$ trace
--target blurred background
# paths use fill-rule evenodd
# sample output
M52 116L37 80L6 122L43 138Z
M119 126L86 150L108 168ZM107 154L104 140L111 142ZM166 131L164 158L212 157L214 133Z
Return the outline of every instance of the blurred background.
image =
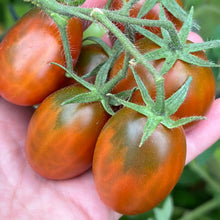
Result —
M184 220L216 220L220 219L220 140L219 140L205 152L185 167L184 171L178 183L170 195L157 207L153 210L138 216L125 216L121 217L121 220ZM194 19L201 27L198 32L206 42L208 40L220 39L220 0L183 0L185 10L188 12L192 5L194 8ZM31 8L31 4L22 0L0 0L0 41L9 28L13 25L15 21ZM208 58L214 62L220 64L220 47L207 51ZM213 68L216 80L216 97L220 97L220 68ZM99 34L96 28L95 33L99 35L104 34L102 29ZM94 33L94 28L93 30L89 33Z

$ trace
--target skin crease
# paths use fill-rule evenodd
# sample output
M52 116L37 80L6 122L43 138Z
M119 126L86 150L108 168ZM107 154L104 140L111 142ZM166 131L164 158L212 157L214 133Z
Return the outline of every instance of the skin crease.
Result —
M24 151L26 132L28 123L33 112L32 108L19 107L9 103L0 98L0 189L0 219L7 220L18 219L16 220L42 219L46 220L51 219L57 220L62 218L66 220L78 219L83 220L116 220L121 216L112 211L103 204L99 198L94 186L91 170L80 176L74 179L66 181L49 181L42 178L35 174L27 163L25 158ZM208 148L220 138L220 99L216 99L207 115L207 120L201 121L191 132L186 134L187 140L187 163L193 159ZM106 0L88 0L84 6L88 7L97 5L102 6L101 3L105 4Z

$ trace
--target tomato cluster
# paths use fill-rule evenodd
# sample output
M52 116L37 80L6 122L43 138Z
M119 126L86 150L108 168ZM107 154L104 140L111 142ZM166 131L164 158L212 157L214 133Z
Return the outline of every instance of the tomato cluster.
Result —
M148 117L126 107L121 107L112 117L107 113L101 102L75 103L65 104L72 98L85 94L90 91L71 78L66 78L64 69L50 63L54 62L64 66L66 64L61 37L56 23L44 12L38 8L33 8L13 26L5 36L0 45L0 93L2 97L15 104L27 106L39 104L32 117L28 128L25 151L27 159L31 167L41 176L49 179L60 180L76 177L92 167L97 190L103 202L116 211L124 214L131 215L142 213L151 209L161 202L171 191L177 182L185 165L186 149L186 141L184 131L186 127L194 128L192 123L186 126L169 129L160 123L141 147L139 146ZM171 69L164 76L165 99L170 97L182 86L189 76L193 78L185 101L173 116L179 118L197 115L205 115L214 100L215 94L215 81L211 68L204 67L188 64L178 59ZM107 60L109 55L97 44L82 46L83 29L81 19L73 17L68 21L67 32L74 70L78 76L83 77L93 69ZM146 87L152 99L156 99L157 92L154 80L150 72L142 64L137 64L134 68ZM126 77L118 83L110 92L114 94L133 89L137 84L129 67ZM134 46L143 54L156 50L160 46L137 33ZM125 53L122 53L113 65L109 73L107 81L113 79L123 68ZM144 104L140 91L136 90L129 101L140 105ZM130 17L136 17L145 0L140 0L130 11ZM157 5L143 18L159 20ZM177 30L183 23L166 11L167 18L175 23ZM121 8L122 1L112 0L110 10L117 10ZM165 60L161 59L150 62L159 71ZM202 59L207 59L203 51L194 53L194 55ZM159 35L161 28L144 27ZM85 79L93 85L96 76L92 75ZM124 25L116 23L118 27L124 32ZM182 6L182 1L176 2Z
M215 80L214 75L211 68L209 68L193 65L180 60L177 60L172 67L164 76L165 97L168 98L178 90L182 86L189 76L193 77L187 96L185 100L178 110L175 112L174 116L178 118L188 117L196 115L205 115L209 109L215 97ZM134 68L142 80L149 92L150 96L154 99L156 98L156 89L153 77L147 69L141 64L137 64ZM131 69L129 69L126 78L120 81L114 88L112 92L116 93L133 88L137 85L134 79ZM144 54L155 50L160 47L150 40L146 38L142 38L135 42L135 46L140 52ZM122 54L117 60L111 71L108 77L112 78L117 75L119 71L122 67L124 58L124 54ZM133 95L131 101L135 102L139 104L144 104L141 96L140 91L136 91ZM154 67L159 71L163 64L166 59L160 59L151 62ZM202 59L206 60L207 58L203 51L199 51L194 53L194 55ZM197 122L193 122L185 125L184 127L189 129Z

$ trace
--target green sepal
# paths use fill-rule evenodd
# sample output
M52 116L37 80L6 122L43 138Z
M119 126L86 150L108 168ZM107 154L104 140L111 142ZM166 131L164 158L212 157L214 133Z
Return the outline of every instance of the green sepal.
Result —
M170 55L170 51L166 51L168 50L164 48L161 48L157 49L145 54L144 57L149 61L157 60L168 57Z
M155 43L161 47L164 46L164 42L163 39L158 36L150 31L137 25L131 25L133 28L134 29L141 34Z
M184 101L187 95L187 93L189 89L190 84L192 80L192 76L190 76L179 90L178 90L169 98L165 100L165 105L166 115L171 115L175 113Z
M194 121L203 120L207 119L205 118L207 117L199 116L192 116L190 117L185 117L180 119L176 121L173 120L169 118L164 119L166 120L161 121L161 125L162 124L166 127L170 129L172 129L176 127L179 127L185 125Z
M113 115L114 113L114 112L111 107L109 103L109 100L107 96L106 98L102 99L101 102L102 105L105 110L109 115Z
M186 44L184 50L188 51L189 52L195 52L203 50L206 50L214 48L220 47L220 40L211 40L213 41L209 41L200 43L194 43Z
M141 18L145 15L155 6L158 1L159 0L146 0L142 6L137 16L137 18Z
M191 54L186 54L188 55L183 54L181 55L180 55L179 59L181 59L181 60L194 65L205 67L220 67L220 65L218 64L216 64L210 61L208 61L201 59L198 57Z
M100 98L96 92L97 91L90 91L92 92L84 93L80 94L73 97L61 103L61 105L64 105L74 103L86 103L91 102L100 101Z
M160 70L161 75L164 75L165 74L172 68L176 61L178 57L175 53L173 55L169 54L169 57L168 55Z
M67 71L65 72L69 74L67 75L72 77L71 78L75 79L75 80L88 89L91 90L94 88L94 85L93 85L86 81L85 80L74 73L69 71L68 69L57 63L53 62L50 63L58 66L64 70Z
M109 71L114 63L115 61L115 57L111 56L100 68L97 74L95 81L95 85L98 87L99 87L105 84L106 81L108 76Z
M192 28L193 18L193 14L194 10L192 6L189 14L184 22L182 27L181 28L178 34L180 41L180 43L184 45L186 42L189 34Z
M179 6L177 2L174 0L162 0L162 2L164 6L173 16L182 21L186 20L187 16L187 14L185 10ZM200 29L199 25L194 22L192 26L198 30Z
M116 94L113 95L117 97L117 98L129 101L131 98L133 94L133 93L139 88L135 87L134 88L130 90L126 90ZM115 106L119 106L122 104L119 102L115 99L111 97L109 97L109 104Z
M119 103L126 107L127 107L135 111L139 112L139 113L144 115L149 116L153 114L148 106L143 105L142 107L142 105L138 105L134 103L130 102L126 100L124 100L110 93L106 94L106 96L112 97L114 99Z
M170 37L169 32L162 27L161 26L161 31L163 39L167 42L169 42L170 41ZM167 20L164 9L163 10L162 4L160 4L160 8L159 17L161 21L167 21Z
M114 45L112 50L111 51L111 55L101 67L97 74L95 82L95 85L98 87L103 86L106 82L108 75L109 72L115 62L120 55L122 53L123 49L120 42L117 40Z
M156 120L155 119L150 117L151 118L147 118L147 120L143 130L143 134L141 140L139 144L139 147L141 147L146 140L150 137L155 130L156 128L160 123L160 121Z
M103 62L99 64L95 67L88 73L80 77L84 79L89 77L96 76L98 72L99 72L101 67L105 64L106 60L104 61Z
M125 78L127 73L130 59L130 54L127 52L125 52L125 56L123 65L122 69L118 72L116 76L115 76L106 83L104 89L103 87L102 93L106 94L107 93L113 89L118 82Z
M130 67L134 76L136 82L138 86L138 88L139 88L143 99L146 105L151 106L155 105L154 104L154 102L150 96L147 89L142 81L135 70L131 65Z

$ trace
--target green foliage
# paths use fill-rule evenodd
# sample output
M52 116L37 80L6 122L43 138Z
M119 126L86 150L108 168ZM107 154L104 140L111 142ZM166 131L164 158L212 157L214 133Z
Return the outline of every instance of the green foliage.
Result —
M15 17L19 18L20 17L29 10L32 6L30 3L25 2L21 0L0 0L0 25L2 26L3 30L7 30L9 28L13 25L15 21Z

